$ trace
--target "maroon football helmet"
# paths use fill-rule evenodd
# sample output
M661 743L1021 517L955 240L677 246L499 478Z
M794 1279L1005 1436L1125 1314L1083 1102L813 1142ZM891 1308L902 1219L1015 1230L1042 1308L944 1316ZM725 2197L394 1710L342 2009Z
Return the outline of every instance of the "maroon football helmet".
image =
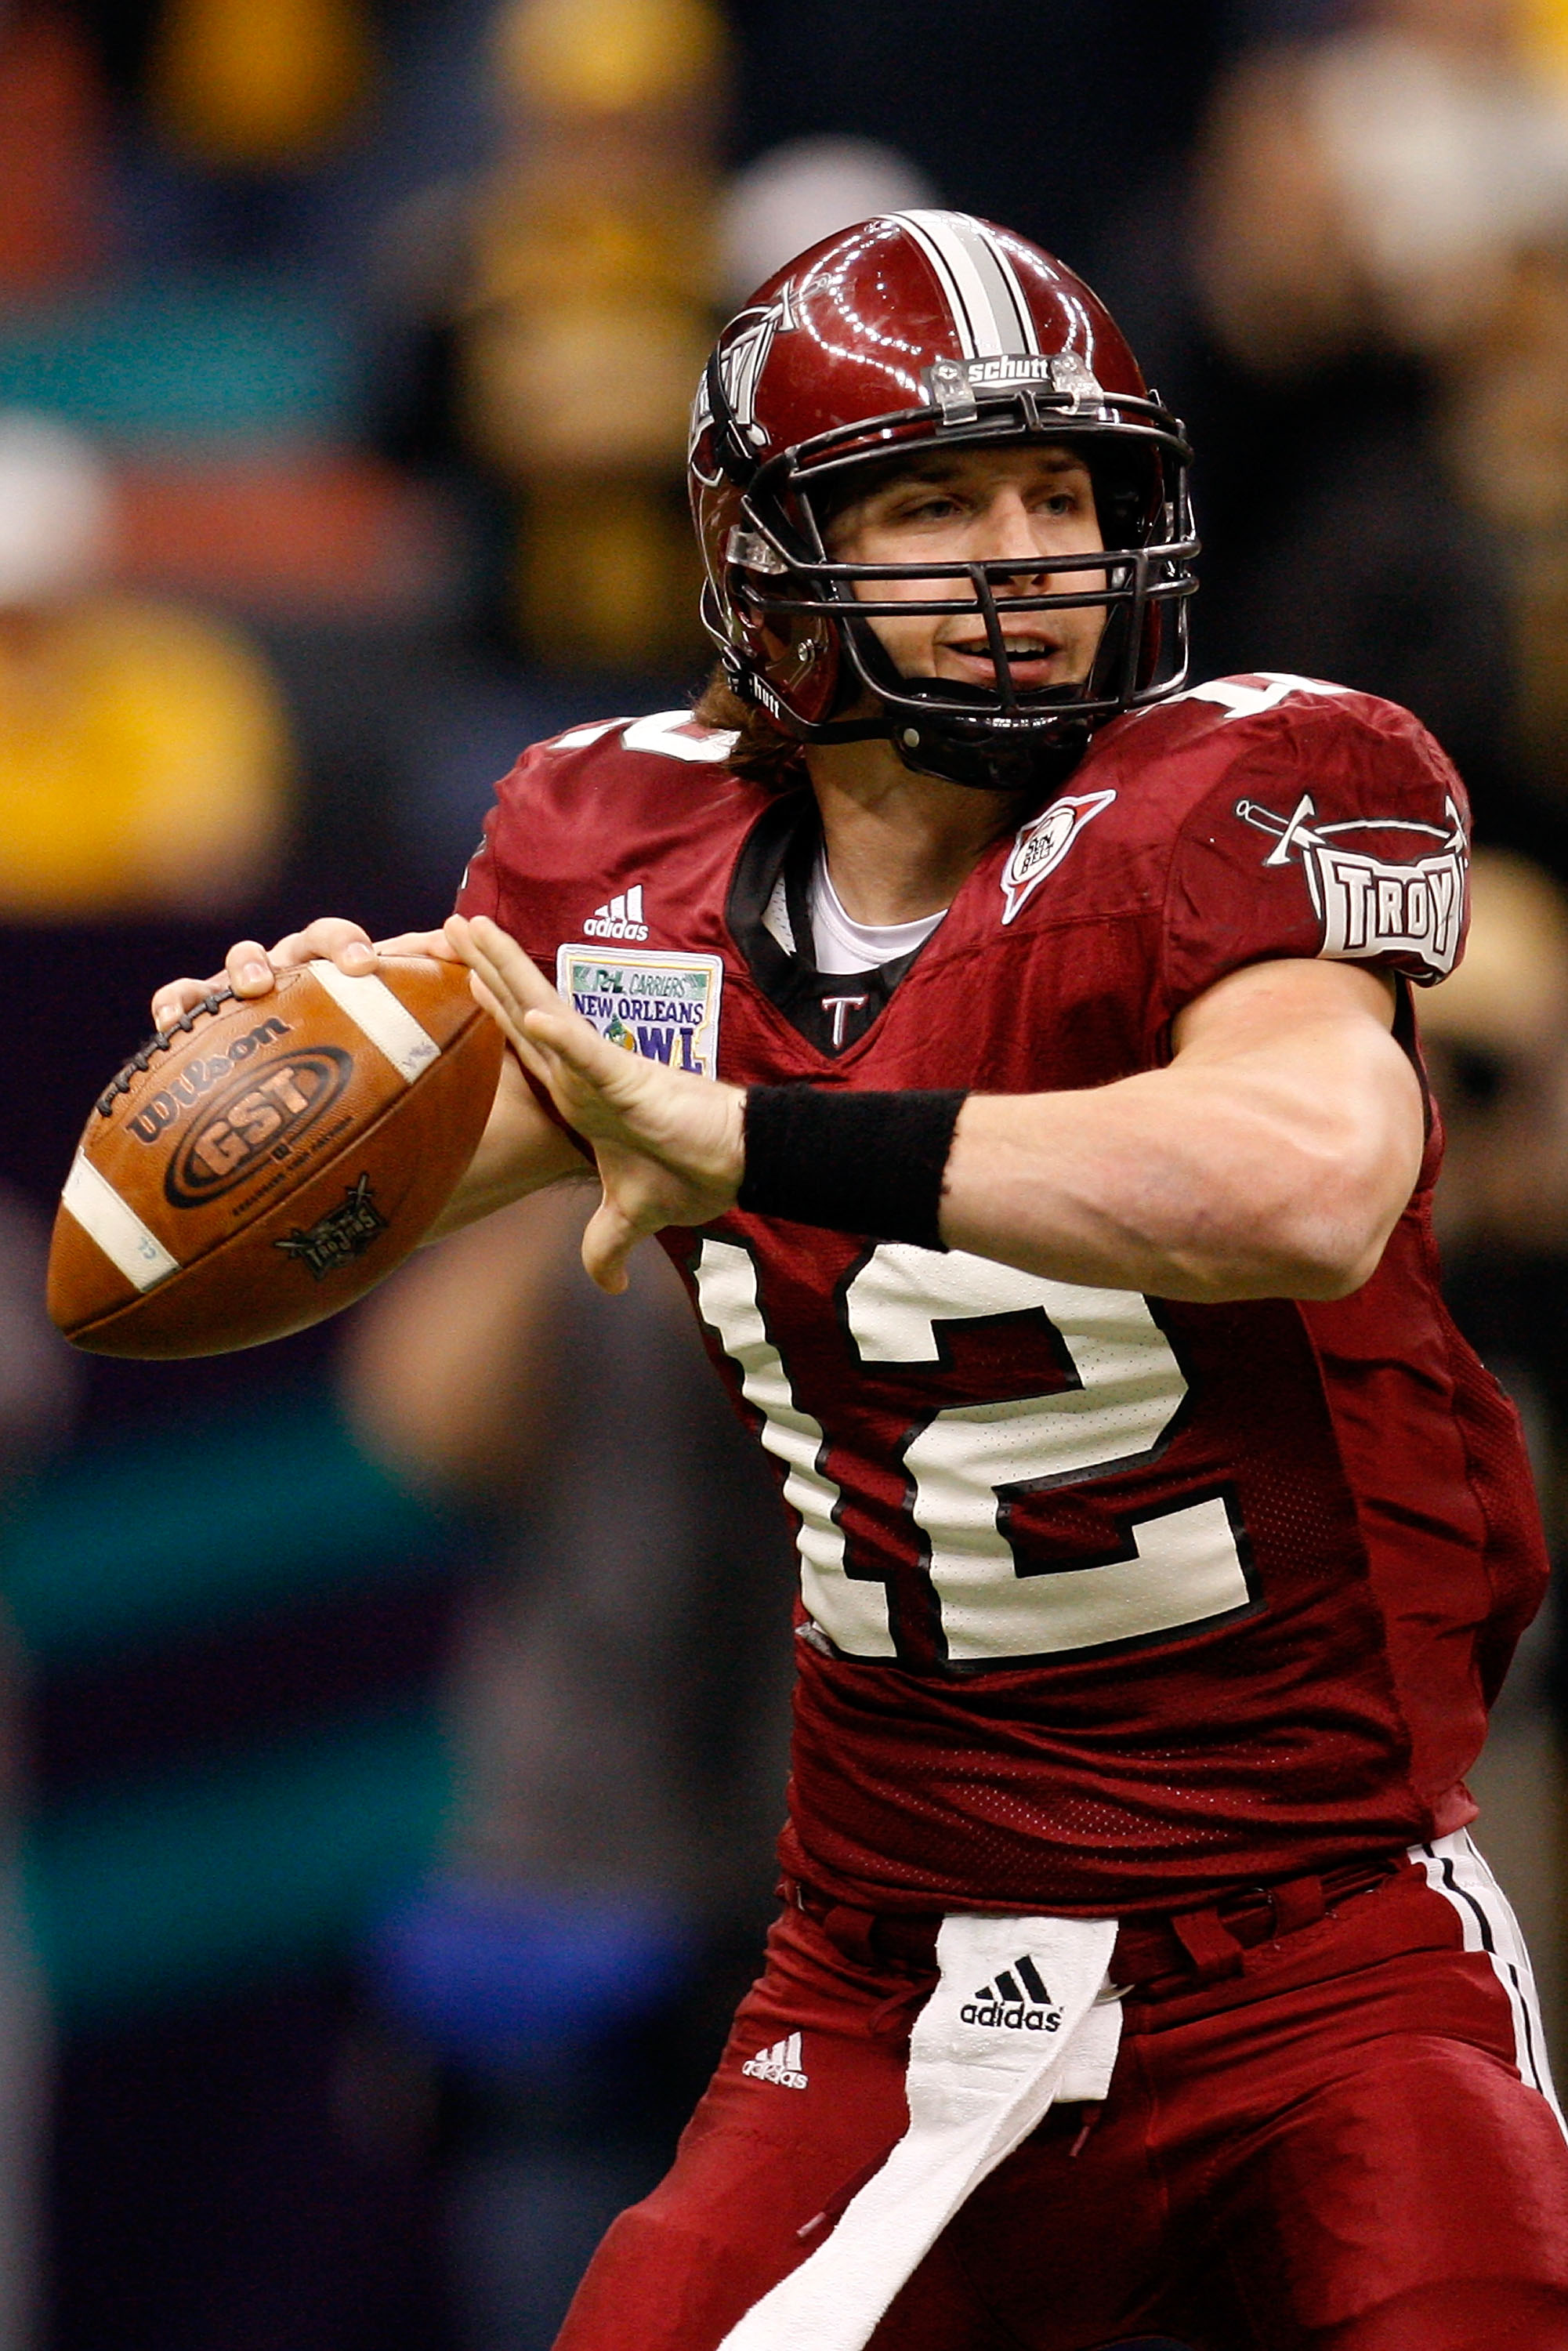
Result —
M1088 286L1035 245L964 214L917 210L869 220L821 242L768 281L722 332L696 396L690 462L690 487L706 570L702 612L735 691L806 742L889 737L910 767L977 786L1018 788L1047 780L1077 760L1094 725L1179 690L1186 672L1186 598L1195 588L1187 448L1181 424L1151 396L1121 332ZM878 582L936 577L927 565L846 563L831 559L826 532L831 517L899 453L1001 443L1082 444L1107 553L1051 557L1051 574L1093 573L1082 590L1005 593L1039 559L946 563L939 578L949 592L914 603L875 601ZM1013 684L997 588L1009 617L1102 603L1109 615L1092 675L1080 685L1023 692ZM867 621L885 614L945 614L980 611L995 668L995 690L898 674ZM875 719L843 715L868 687L879 706Z

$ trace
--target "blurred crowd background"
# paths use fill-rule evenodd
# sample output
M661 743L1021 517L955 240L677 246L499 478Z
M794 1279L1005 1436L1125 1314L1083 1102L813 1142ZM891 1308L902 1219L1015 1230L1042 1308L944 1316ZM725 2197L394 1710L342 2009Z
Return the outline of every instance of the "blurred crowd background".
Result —
M780 1517L651 1260L628 1303L599 1299L574 1264L580 1199L533 1202L418 1261L343 1323L241 1358L142 1367L72 1358L40 1319L51 1206L88 1103L145 1029L153 983L329 910L388 932L444 913L495 780L526 743L573 721L681 705L704 670L681 478L686 404L715 321L793 250L869 212L939 201L1012 224L1060 253L1103 293L1199 447L1199 671L1284 668L1393 695L1433 726L1471 785L1479 849L1470 960L1423 1008L1451 1135L1441 1235L1453 1309L1523 1409L1555 1543L1568 1497L1568 0L0 0L0 970L6 1054L0 1142L0 2351L542 2351L600 2229L661 2172L767 1923L783 1769L790 1561ZM1561 1635L1550 1611L1525 1646L1479 1773L1483 1838L1527 1920L1561 2056L1568 2048Z

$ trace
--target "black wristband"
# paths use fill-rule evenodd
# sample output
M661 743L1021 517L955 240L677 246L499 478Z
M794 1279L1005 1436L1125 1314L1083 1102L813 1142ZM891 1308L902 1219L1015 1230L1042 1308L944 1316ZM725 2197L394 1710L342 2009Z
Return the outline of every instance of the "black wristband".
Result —
M945 1249L938 1228L943 1179L957 1118L966 1095L963 1091L843 1092L798 1083L748 1088L745 1113L746 1168L737 1204L744 1210L878 1239L910 1242L935 1250Z

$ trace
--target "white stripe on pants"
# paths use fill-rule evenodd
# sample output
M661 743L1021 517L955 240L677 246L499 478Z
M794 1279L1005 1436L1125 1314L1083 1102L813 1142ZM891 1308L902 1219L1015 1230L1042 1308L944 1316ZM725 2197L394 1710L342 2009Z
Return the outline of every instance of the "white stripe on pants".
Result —
M1410 1858L1424 1870L1431 1888L1450 1902L1461 1922L1466 1951L1485 1951L1510 2003L1513 2020L1517 2066L1522 2080L1544 2095L1567 2137L1568 2129L1552 2085L1542 2018L1530 1959L1514 1913L1467 1828L1411 1849Z

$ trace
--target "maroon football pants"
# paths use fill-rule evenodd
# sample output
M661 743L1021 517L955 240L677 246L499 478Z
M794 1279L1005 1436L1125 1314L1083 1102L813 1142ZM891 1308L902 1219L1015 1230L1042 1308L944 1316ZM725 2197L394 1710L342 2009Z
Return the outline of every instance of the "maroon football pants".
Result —
M1568 2351L1568 2142L1548 2098L1528 2082L1532 2031L1505 1908L1482 1870L1445 1892L1435 1865L1406 1869L1312 1925L1246 1953L1240 1974L1204 1988L1128 2001L1118 2067L1103 2109L1061 2106L973 2195L903 2290L873 2337L873 2351L1087 2351L1122 2336L1169 2333L1200 2351ZM932 1978L857 1961L797 1908L774 1927L764 1973L742 2005L723 2059L662 2186L616 2221L589 2270L557 2351L712 2351L744 2312L810 2252L850 2195L903 2134L908 2031Z

